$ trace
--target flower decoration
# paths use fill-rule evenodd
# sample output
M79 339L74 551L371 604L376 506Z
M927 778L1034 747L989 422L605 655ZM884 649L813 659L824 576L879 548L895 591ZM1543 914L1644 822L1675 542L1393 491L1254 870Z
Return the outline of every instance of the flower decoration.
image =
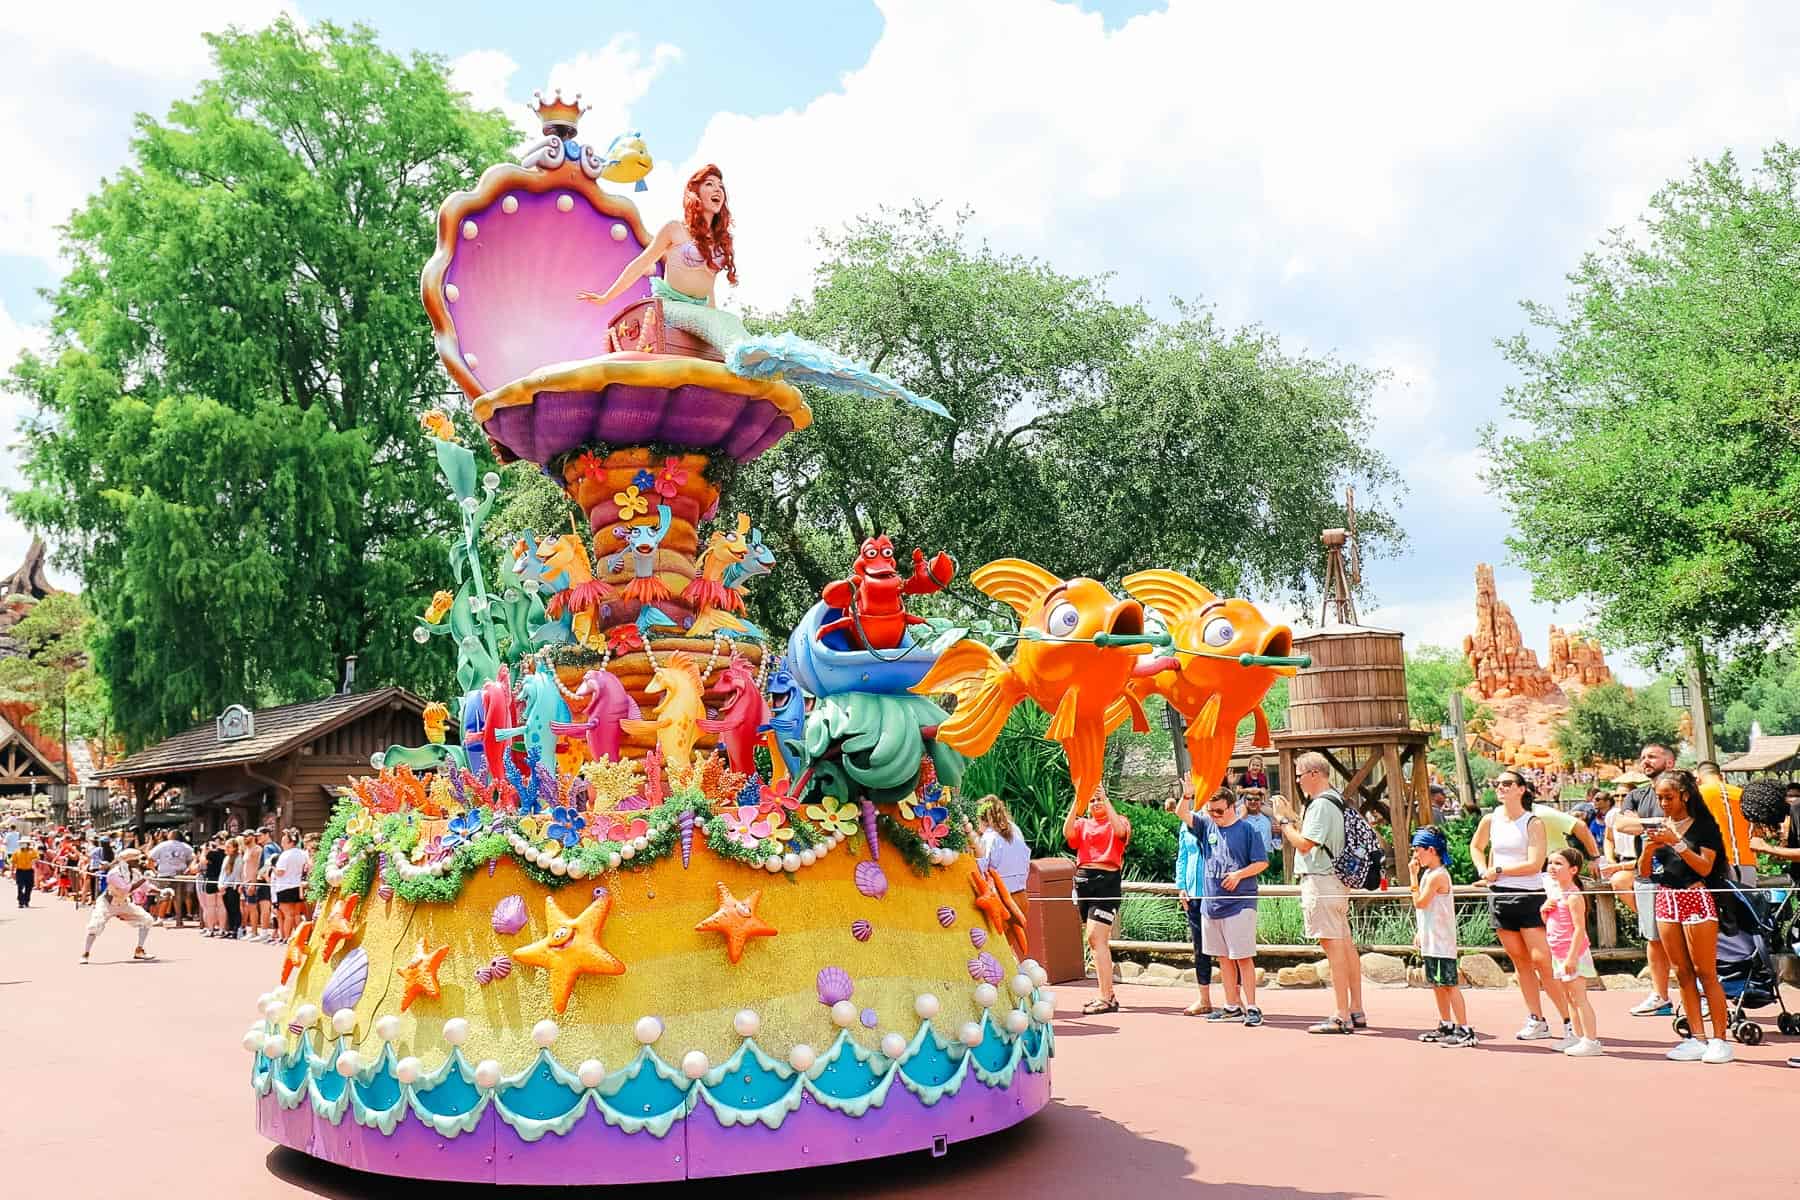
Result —
M636 487L641 491L647 493L654 487L657 478L651 472L645 469L640 469L632 476L631 485Z
M441 440L454 443L459 442L454 426L445 411L433 408L426 411L420 415L420 427L428 436Z
M648 821L642 818L629 819L620 815L612 815L604 835L607 840L622 843L628 842L635 838L649 835L649 826Z
M455 846L442 836L435 836L421 846L421 859L428 864L433 864L444 861L450 858L454 852Z
M804 815L828 835L837 834L846 837L853 837L858 830L859 812L857 806L830 796L823 796L818 804L805 806Z
M484 817L483 810L478 808L466 811L450 819L448 840L456 844L472 839L482 828Z
M588 479L597 481L604 477L604 467L600 459L591 451L586 451L578 457L575 464L579 472Z
M559 805L552 809L547 833L550 838L562 843L566 848L575 845L580 839L581 834L587 825L587 819L576 810Z
M641 633L635 624L629 623L610 627L605 635L611 653L616 656L620 656L644 649L644 643Z
M902 798L899 804L903 816L909 820L928 821L936 823L943 823L948 815L947 807L934 801L941 795L941 791L935 796L929 794L913 797Z
M534 816L527 816L518 820L517 827L520 836L526 840L535 842L541 840L544 835L545 822Z
M750 806L740 806L733 812L726 813L723 818L729 840L747 849L756 849L761 841L771 833L769 822L762 818L758 809Z
M927 815L921 815L919 829L920 836L929 846L938 846L948 831L948 825Z
M782 817L800 810L800 799L789 792L787 782L780 786L762 785L759 790L759 806L763 812Z
M649 502L637 486L633 485L613 494L613 500L618 508L620 519L629 521L648 512Z
M767 838L781 844L789 843L794 839L796 832L794 828L786 822L783 813L778 810L767 815L766 820L769 827Z
M664 466L655 481L655 489L658 494L666 498L673 498L678 494L680 489L688 480L689 474L686 468L682 466L679 457L670 456L665 458Z
M444 590L437 590L423 615L423 619L427 624L434 625L441 623L453 606L455 600L451 592Z
M346 833L353 836L369 833L374 829L374 821L372 815L365 810L354 813L349 819L346 825Z

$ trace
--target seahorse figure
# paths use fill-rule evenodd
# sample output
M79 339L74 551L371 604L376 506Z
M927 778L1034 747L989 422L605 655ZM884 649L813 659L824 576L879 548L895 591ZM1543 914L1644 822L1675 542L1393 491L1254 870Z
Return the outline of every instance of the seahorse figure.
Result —
M653 605L672 598L668 588L657 575L660 546L672 527L672 510L667 504L658 504L658 524L654 527L640 525L616 527L615 535L626 540L626 546L605 560L608 572L618 572L629 559L634 577L623 589L625 598L643 605Z
M728 698L720 708L717 720L701 720L701 730L719 735L732 770L748 774L756 772L754 752L759 730L769 718L769 709L748 662L734 654L720 671L715 690L726 694Z
M734 565L742 563L749 553L748 536L751 530L751 520L748 514L739 512L735 531L713 531L697 563L700 573L693 578L684 590L682 598L698 612L714 609L742 612L744 607L740 593L723 582L725 572Z
M625 719L619 723L624 732L634 737L653 736L666 764L685 764L691 761L694 747L700 735L700 722L706 718L703 694L704 685L697 666L685 653L677 652L666 657L655 669L645 693L662 696L650 719Z
M597 669L585 673L577 690L563 693L564 698L583 706L582 720L552 725L553 732L562 736L582 736L591 759L616 761L620 758L621 720L642 718L641 711L618 678L609 672Z

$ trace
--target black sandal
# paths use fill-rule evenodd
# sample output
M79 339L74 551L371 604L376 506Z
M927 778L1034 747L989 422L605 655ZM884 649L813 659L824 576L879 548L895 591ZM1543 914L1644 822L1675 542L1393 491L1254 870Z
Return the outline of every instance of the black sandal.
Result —
M1120 1006L1116 997L1110 1000L1098 998L1090 1001L1082 1007L1082 1012L1086 1015L1100 1015L1120 1012Z

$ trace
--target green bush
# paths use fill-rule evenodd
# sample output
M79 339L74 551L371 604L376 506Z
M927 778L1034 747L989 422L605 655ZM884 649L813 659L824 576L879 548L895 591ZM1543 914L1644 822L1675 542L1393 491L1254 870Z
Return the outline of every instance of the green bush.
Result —
M1120 803L1118 807L1131 823L1132 835L1123 860L1126 878L1162 882L1173 882L1180 826L1175 815L1164 810L1131 803Z
M967 763L959 788L972 801L990 793L1003 799L1036 857L1067 856L1069 851L1062 833L1063 822L1074 793L1068 776L1066 757L1060 745L1043 737L1051 719L1034 705L1024 704L1014 710L992 748L986 754Z

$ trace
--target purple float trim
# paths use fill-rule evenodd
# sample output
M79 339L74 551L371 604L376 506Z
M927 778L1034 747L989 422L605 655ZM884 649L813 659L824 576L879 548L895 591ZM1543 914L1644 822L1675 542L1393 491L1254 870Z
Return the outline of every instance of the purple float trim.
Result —
M601 392L581 390L538 392L532 403L496 409L483 426L488 434L522 460L544 463L567 451L595 442L621 447L661 442L703 450L722 450L741 463L753 460L794 427L771 402L689 384L669 389L612 383Z

